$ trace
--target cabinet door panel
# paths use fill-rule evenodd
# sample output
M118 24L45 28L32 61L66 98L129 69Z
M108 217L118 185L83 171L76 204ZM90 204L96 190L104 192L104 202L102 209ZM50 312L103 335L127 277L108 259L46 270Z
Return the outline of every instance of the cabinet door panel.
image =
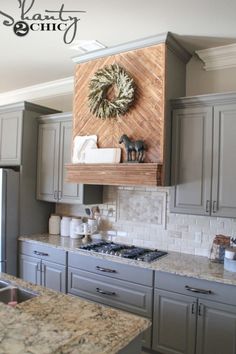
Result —
M0 165L4 166L9 165L21 165L21 157L22 135L22 128L23 120L22 113L16 112L6 113L0 116L1 127L0 144Z
M65 182L66 174L66 169L65 165L68 163L71 163L71 153L72 131L72 121L61 122L60 141L60 151L59 174L59 196L60 202L71 203L82 203L83 191L83 185L74 184Z
M54 263L43 261L42 266L42 285L47 288L48 288L65 293L66 291L66 267Z
M212 194L213 206L212 215L227 217L236 217L236 191L235 187L236 173L235 155L236 151L236 140L235 136L236 128L236 105L228 105L224 106L214 107L214 136L213 173Z
M72 294L80 296L112 306L132 312L150 318L152 309L151 303L152 301L152 288L143 286L138 284L134 284L119 280L109 278L105 276L101 276L74 268L68 268L68 279L69 283L68 287L68 291Z
M20 255L20 278L25 279L23 280L31 282L34 284L40 285L41 283L40 261L39 259L23 255Z
M207 301L201 301L200 305L200 315L198 316L197 337L197 347L196 354L236 354L236 310L235 306L231 306L215 302Z
M174 111L173 118L172 162L172 186L173 184L171 199L171 211L184 213L205 215L210 214L210 202L207 206L207 202L211 197L211 165L212 143L212 108L199 108L179 109Z
M51 123L49 124L41 124L39 127L38 155L38 161L37 184L37 195L38 199L48 201L56 201L55 194L58 190L58 171L59 167L58 163L59 159L59 145L60 123Z
M154 295L154 308L153 331L153 348L159 352L165 354L194 354L195 350L196 311L196 301L194 297L182 295L156 289Z

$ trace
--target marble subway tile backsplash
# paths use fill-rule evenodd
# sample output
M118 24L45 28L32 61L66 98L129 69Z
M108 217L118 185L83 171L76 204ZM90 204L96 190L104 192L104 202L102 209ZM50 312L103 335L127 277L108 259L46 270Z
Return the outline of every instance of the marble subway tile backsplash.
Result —
M220 233L225 235L236 236L236 219L210 217L179 214L173 214L169 212L170 188L150 187L124 187L104 186L104 203L99 206L101 213L100 231L116 242L122 242L144 247L156 248L181 252L185 253L205 256L209 255L212 242L215 235ZM85 205L79 205L57 204L56 209L57 213L65 215L85 216Z

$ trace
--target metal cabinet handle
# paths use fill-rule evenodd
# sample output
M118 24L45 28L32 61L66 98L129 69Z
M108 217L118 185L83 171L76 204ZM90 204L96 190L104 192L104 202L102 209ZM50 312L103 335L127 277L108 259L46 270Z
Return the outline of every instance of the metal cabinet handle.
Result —
M207 200L206 203L206 212L209 213L210 211L210 200Z
M35 250L33 253L36 255L41 256L49 256L49 254L48 253L40 252Z
M58 191L54 191L54 199L57 200L58 200Z
M196 303L194 303L196 302L192 303L191 309L191 313L194 314L195 314L196 310Z
M42 268L41 272L44 273L45 273L46 265L44 264L42 264Z
M105 268L98 266L96 266L96 269L102 272L113 273L117 273L117 271L112 269Z
M189 287L187 284L185 287L186 290L196 293L207 294L212 294L212 291L210 290L201 289L197 288Z
M41 262L38 262L36 268L37 271L41 272Z
M104 295L114 296L117 294L115 292L105 291L99 288L96 288L96 292L97 292Z
M203 308L204 310L203 304L199 303L198 308L198 316L203 316Z
M217 211L217 201L213 201L213 204L212 209L213 213L216 213Z

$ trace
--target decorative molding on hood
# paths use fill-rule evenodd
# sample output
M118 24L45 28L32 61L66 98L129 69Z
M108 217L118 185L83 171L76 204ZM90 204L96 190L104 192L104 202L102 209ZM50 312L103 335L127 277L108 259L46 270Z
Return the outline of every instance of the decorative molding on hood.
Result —
M198 56L203 62L204 66L202 67L207 71L214 70L218 70L228 68L236 67L236 44L230 44L232 45L228 45L200 50L199 50L195 52Z
M132 51L137 49L144 48L163 43L166 43L167 47L177 55L183 62L187 63L191 58L191 54L183 47L178 43L175 38L170 32L166 32L161 34L139 39L125 43L117 45L112 47L94 51L92 52L73 57L72 59L75 63L79 64L93 60L129 51Z

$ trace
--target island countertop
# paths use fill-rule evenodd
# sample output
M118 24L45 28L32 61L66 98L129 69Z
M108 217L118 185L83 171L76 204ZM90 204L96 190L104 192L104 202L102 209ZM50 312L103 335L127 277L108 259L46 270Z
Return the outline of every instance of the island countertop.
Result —
M83 241L76 239L71 239L68 237L63 237L46 234L39 234L37 235L21 236L18 240L42 244L66 250L72 252L77 252L89 256L93 255L94 257L103 258L120 263L128 264L151 269L155 271L160 271L206 280L217 282L230 285L236 285L236 273L230 272L225 270L223 265L221 264L210 262L208 258L206 257L180 253L176 252L168 252L168 255L153 262L149 263L127 259L115 256L103 254L99 254L95 252L80 250L79 248Z
M14 285L33 290L39 295L25 302L19 303L14 309L0 302L0 354L25 354L29 353L40 354L89 354L93 353L100 354L117 353L125 347L134 339L151 325L150 321L141 317L84 300L80 298L60 293L38 286L32 284L8 275L4 273L0 273L0 279L9 281Z

